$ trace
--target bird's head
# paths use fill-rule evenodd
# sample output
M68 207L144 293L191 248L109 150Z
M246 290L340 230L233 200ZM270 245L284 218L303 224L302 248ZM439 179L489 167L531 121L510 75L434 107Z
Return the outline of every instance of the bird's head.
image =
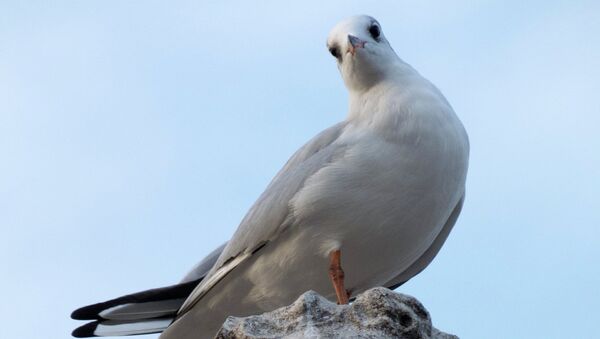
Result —
M364 15L349 18L337 24L331 31L327 40L327 48L336 60L344 82L349 89L358 91L365 90L385 79L394 65L400 61L383 34L381 26L374 18Z

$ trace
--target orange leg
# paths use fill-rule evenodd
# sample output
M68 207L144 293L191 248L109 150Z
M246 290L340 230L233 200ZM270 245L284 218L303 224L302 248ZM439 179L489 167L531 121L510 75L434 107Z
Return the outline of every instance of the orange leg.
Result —
M349 300L350 293L344 288L344 272L341 266L341 250L335 250L330 253L330 262L329 275L336 293L337 299L337 304L348 304Z

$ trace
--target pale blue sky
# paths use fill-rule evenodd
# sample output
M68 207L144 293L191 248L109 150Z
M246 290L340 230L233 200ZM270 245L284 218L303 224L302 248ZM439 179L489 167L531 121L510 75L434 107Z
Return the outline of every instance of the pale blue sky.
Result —
M68 319L72 308L139 290L175 283L202 256L230 237L245 212L291 153L317 132L346 117L346 91L324 43L329 30L340 18L361 13L375 15L398 54L441 88L468 129L472 148L467 199L462 216L437 259L421 274L397 290L418 297L432 313L435 326L465 338L594 338L600 313L600 200L600 135L600 4L596 1L303 1L299 2L265 1L259 4L239 1L3 1L0 5L0 287L0 338L66 338L78 322Z

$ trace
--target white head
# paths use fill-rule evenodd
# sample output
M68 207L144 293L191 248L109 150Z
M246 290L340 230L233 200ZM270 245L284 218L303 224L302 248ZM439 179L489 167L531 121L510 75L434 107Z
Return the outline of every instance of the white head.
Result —
M358 91L365 90L385 79L400 61L383 34L380 24L374 18L364 15L349 18L337 24L331 31L327 40L327 47L336 60L343 79L348 89Z

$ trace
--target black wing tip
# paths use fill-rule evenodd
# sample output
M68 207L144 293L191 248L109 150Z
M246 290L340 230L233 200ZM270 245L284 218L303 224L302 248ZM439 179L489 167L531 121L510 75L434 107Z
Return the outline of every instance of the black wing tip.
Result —
M76 338L80 338L97 337L94 333L99 323L98 321L94 321L86 324L77 328L72 332L72 336Z
M77 320L100 320L99 312L106 308L99 304L93 304L95 305L90 305L82 307L73 311L70 315L72 319Z
M176 298L187 298L191 294L193 290L200 282L202 278L161 288L157 288L126 295L110 300L82 307L76 310L71 313L71 318L75 320L104 320L99 314L103 311L112 307L129 303L137 303L158 301Z

